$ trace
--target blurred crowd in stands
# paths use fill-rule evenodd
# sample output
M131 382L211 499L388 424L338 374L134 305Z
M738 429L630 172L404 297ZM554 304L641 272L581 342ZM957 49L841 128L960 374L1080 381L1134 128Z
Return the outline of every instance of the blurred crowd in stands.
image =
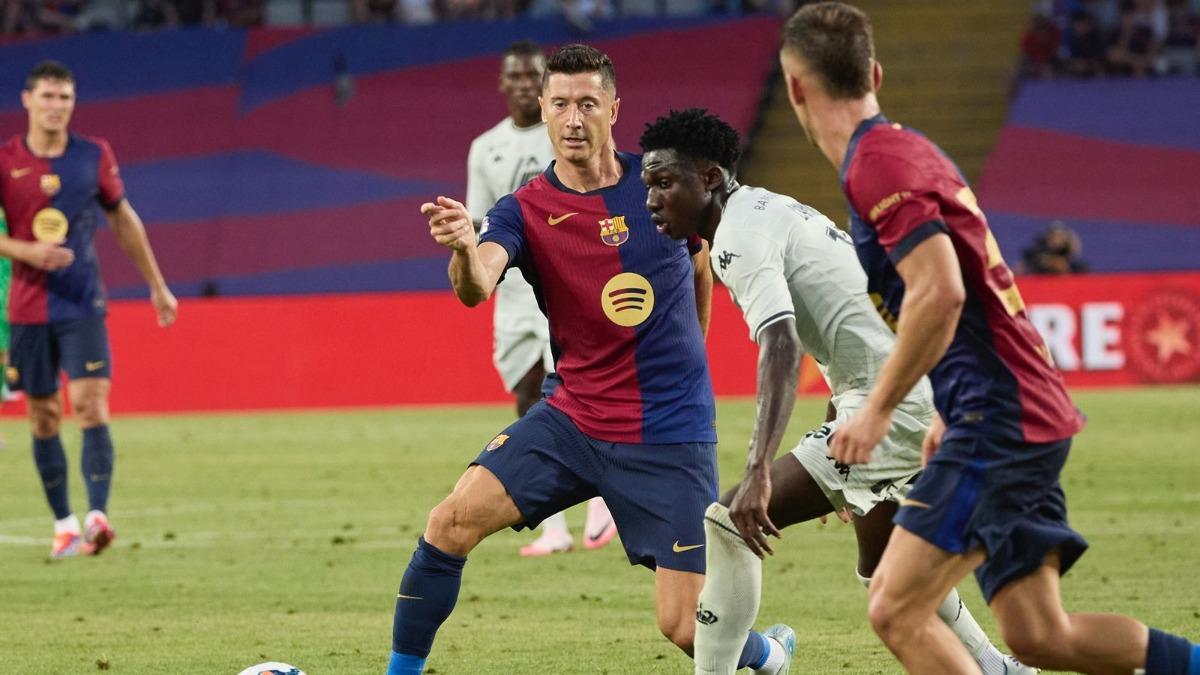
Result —
M267 25L336 25L351 22L370 22L416 24L473 19L496 20L561 13L581 30L587 30L594 20L627 15L693 15L717 12L735 13L768 10L787 11L797 4L796 0L0 0L0 36L31 36L93 30L119 29L150 30L183 26L252 27Z
M1027 78L1126 76L1143 77L1170 75L1196 75L1200 70L1200 0L1037 0L1028 26L1021 40L1021 76Z

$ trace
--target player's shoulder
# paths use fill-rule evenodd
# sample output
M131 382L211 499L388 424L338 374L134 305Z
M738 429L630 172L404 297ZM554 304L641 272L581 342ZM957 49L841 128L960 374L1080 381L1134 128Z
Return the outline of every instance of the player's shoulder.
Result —
M0 159L14 159L22 155L27 153L24 144L22 135L14 135L0 145Z
M801 202L790 196L755 186L742 185L731 195L722 220L722 226L731 225L730 230L738 231L755 232L765 235L779 235L794 227L802 230L812 223L823 225L828 222L828 218L818 210Z
M472 147L479 146L483 146L503 139L508 133L512 126L511 119L506 117L488 129L478 135L472 142Z

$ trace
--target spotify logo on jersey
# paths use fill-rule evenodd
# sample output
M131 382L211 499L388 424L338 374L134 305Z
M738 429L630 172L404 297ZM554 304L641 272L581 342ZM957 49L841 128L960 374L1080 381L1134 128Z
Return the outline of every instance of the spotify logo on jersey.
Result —
M652 312L654 304L654 292L649 282L643 277L634 273L622 273L612 278L604 287L601 297L601 303L607 317L617 325L628 327L636 326L644 322Z

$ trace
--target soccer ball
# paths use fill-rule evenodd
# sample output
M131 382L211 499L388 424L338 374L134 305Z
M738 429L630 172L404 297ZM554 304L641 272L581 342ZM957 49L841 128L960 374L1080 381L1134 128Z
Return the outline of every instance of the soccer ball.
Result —
M240 672L238 675L306 675L305 672L294 666L279 662L268 662L249 667Z

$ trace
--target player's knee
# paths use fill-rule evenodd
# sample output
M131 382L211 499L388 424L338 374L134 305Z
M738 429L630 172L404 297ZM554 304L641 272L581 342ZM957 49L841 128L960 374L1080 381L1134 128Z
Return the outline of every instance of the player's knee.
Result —
M890 597L886 589L879 582L872 582L868 589L868 615L871 626L883 642L889 646L906 640L907 630L913 623L906 620L901 609L904 605L894 597Z
M1019 625L1001 625L1002 636L1015 658L1025 664L1033 667L1042 668L1054 666L1066 649L1070 649L1070 639L1055 627L1034 621L1035 622L1023 622Z
M87 428L107 424L109 420L109 411L106 399L96 396L81 397L75 404L74 412L81 426Z
M691 612L687 612L680 615L659 617L659 629L665 637L691 657L694 651L695 631L695 615Z
M444 500L431 511L424 536L426 541L444 552L456 555L465 556L478 544L482 537L471 521L468 511L458 498L452 495Z
M55 400L31 403L29 407L29 416L34 436L40 438L49 438L59 433L61 421L61 408Z

